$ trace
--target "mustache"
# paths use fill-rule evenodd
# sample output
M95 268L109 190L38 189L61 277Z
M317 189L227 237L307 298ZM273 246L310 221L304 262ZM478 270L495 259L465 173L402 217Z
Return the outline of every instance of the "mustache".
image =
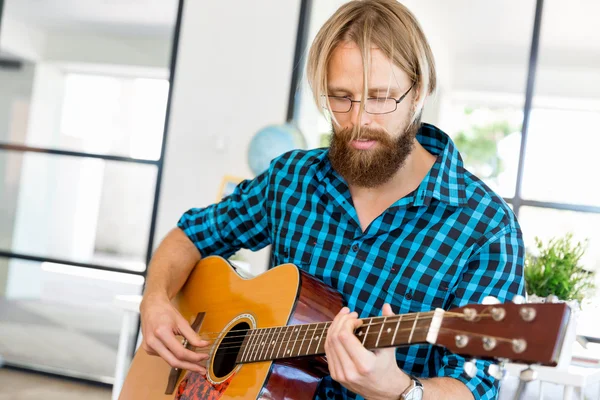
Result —
M351 127L349 128L345 128L338 131L334 130L333 133L342 139L347 139L348 141L351 139L372 140L381 141L390 141L390 135L385 130L381 129L372 128L366 127L361 128L360 135L358 133L358 129Z

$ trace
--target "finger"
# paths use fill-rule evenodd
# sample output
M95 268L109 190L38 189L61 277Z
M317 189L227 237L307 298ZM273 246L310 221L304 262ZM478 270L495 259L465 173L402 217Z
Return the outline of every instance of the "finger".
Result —
M207 355L202 353L197 353L189 349L186 349L178 339L174 335L171 331L165 330L158 332L157 336L160 340L176 358L182 361L186 361L194 363L197 363L207 357Z
M343 343L346 339L345 334L341 333L340 339L332 344L333 352L336 356L336 369L339 375L344 377L344 381L354 381L357 377L356 368L353 361L349 356L345 348ZM358 345L360 346L360 342Z
M391 306L389 303L385 303L383 306L382 311L382 315L385 316L392 316L396 315L392 310Z
M172 367L200 373L201 374L206 374L206 369L199 365L177 359L167 348L161 341L155 338L155 339L151 341L151 346L158 354L162 358Z
M342 375L339 363L337 356L329 339L327 339L325 345L325 349L329 372L331 377L338 382L342 382L344 379L343 373Z
M337 314L332 323L329 327L327 331L327 335L325 343L326 356L327 358L329 371L332 378L333 379L339 382L343 382L344 377L340 368L338 358L336 354L332 344L334 341L335 332L338 326L342 320L345 314L349 313L349 309L345 307Z
M345 336L354 336L354 326L362 323L357 319L358 315L355 311L351 313L343 313L338 316L338 320L335 326L332 326L330 345L332 353L334 357L334 367L338 377L338 381L343 382L348 382L356 377L356 371L353 365L349 365L350 360L341 343Z
M148 345L146 338L147 337L144 337L142 342L141 347L150 355L154 356L158 356L158 354L152 347Z
M353 364L354 370L345 372L350 373L359 372L357 373L364 374L368 372L368 367L374 362L374 354L365 348L362 341L357 338L354 332L357 328L363 324L362 320L357 319L355 320L347 320L343 331L339 335L339 340L337 343L336 352L339 356L339 357L343 366ZM363 337L365 345L369 343L369 338L373 336L366 336Z
M347 307L343 307L338 313L337 315L341 315L348 314L350 313L350 309Z
M346 309L346 312L338 314L334 320L334 321L330 327L331 335L332 333L332 338L337 340L337 336L344 328L345 321L351 319L356 320L359 315L355 312L350 313L348 309Z
M179 317L177 323L178 323L177 327L182 336L186 338L190 344L196 347L204 347L209 346L210 342L201 339L195 331L191 327L183 317Z

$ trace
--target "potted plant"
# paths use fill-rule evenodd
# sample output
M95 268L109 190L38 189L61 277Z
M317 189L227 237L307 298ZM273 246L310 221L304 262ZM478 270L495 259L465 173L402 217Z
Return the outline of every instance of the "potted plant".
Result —
M553 238L545 243L537 237L535 239L536 251L534 255L527 251L524 271L526 287L529 302L543 302L550 296L555 296L560 301L564 301L571 307L572 313L560 358L558 367L570 364L572 345L575 340L577 317L582 303L593 294L595 278L594 272L587 270L581 266L581 260L587 247L587 241L574 243L572 232L563 236Z

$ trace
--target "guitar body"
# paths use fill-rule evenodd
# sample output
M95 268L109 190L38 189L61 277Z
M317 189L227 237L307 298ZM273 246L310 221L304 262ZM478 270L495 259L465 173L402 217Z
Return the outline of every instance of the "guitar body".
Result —
M175 305L184 317L191 322L200 314L204 313L198 331L201 338L214 338L218 332L222 334L211 343L208 373L206 378L196 373L184 371L178 376L173 394L165 394L172 368L160 357L148 355L141 347L136 353L121 392L120 400L160 400L175 399L179 400L232 399L312 399L321 380L328 372L324 357L301 357L234 365L235 354L224 361L216 350L225 334L236 335L232 331L251 328L263 328L331 321L343 306L341 295L321 282L304 273L292 264L281 265L251 279L245 279L223 258L212 256L204 259L195 267L183 288L174 300Z

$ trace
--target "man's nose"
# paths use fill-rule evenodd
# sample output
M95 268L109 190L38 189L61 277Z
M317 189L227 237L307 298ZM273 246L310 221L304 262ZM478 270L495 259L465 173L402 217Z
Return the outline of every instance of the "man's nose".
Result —
M356 126L360 123L362 125L369 125L371 122L371 114L364 111L363 106L361 102L353 102L352 107L350 111L350 118L352 125Z

